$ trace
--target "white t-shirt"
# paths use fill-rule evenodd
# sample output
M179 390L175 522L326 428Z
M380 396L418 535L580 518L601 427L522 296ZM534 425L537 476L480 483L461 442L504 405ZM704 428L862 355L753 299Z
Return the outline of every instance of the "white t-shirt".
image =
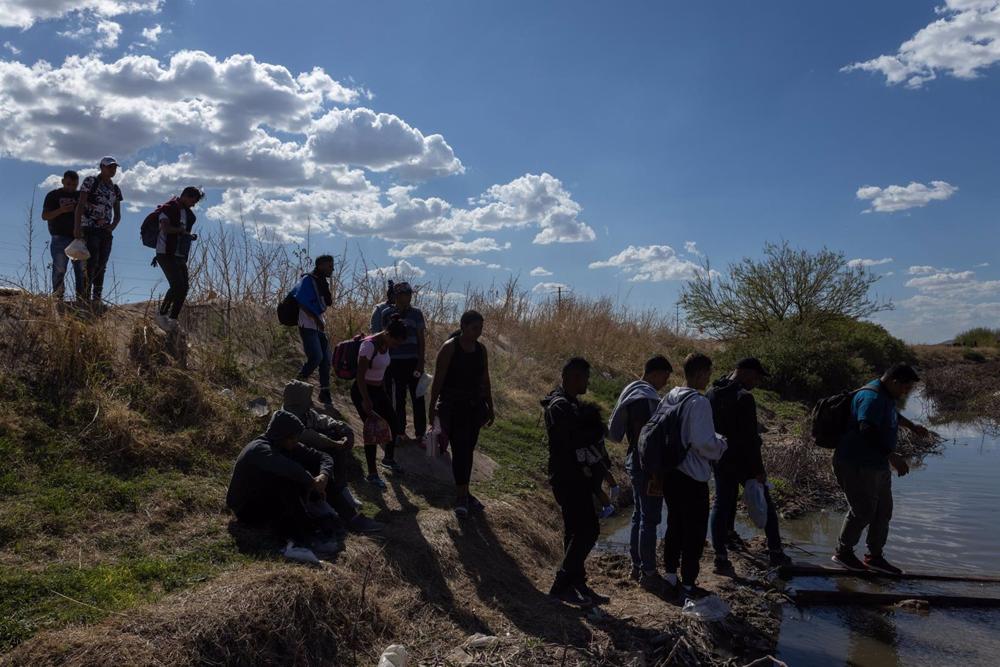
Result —
M372 340L369 338L362 341L359 352L359 358L364 357L370 360L369 367L365 374L365 381L372 383L381 383L384 378L385 372L390 363L390 356L388 351L378 352L375 345Z

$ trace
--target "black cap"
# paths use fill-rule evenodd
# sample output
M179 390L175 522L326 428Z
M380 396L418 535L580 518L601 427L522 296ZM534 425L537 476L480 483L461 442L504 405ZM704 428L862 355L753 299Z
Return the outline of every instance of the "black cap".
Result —
M737 362L736 366L737 370L742 369L753 370L759 372L764 377L770 377L771 375L758 358L752 357L746 357Z

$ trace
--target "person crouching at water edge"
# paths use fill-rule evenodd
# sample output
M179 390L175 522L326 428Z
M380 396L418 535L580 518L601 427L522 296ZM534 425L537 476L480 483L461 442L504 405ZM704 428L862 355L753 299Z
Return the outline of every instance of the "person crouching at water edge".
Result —
M357 376L351 388L351 398L363 423L374 417L380 418L388 424L391 431L390 441L384 444L384 456L379 466L397 475L403 475L403 468L394 460L395 444L401 431L394 407L383 385L390 362L389 350L404 343L407 338L407 326L396 316L388 321L384 330L363 340L359 349ZM364 447L368 473L367 482L383 491L387 486L379 475L376 459L378 445L365 443Z
M891 574L901 574L902 570L888 562L883 555L893 508L890 465L902 477L910 471L907 461L896 452L899 425L921 436L929 435L927 429L908 420L898 412L920 378L909 364L900 363L891 367L881 376L856 392L851 403L851 425L836 448L833 460L834 473L849 505L839 539L838 549L832 560L851 570L871 569ZM866 526L868 553L862 562L854 555L854 548Z
M625 459L625 467L632 484L634 503L629 544L632 564L632 578L649 590L663 590L663 581L657 572L656 559L657 528L661 521L664 501L661 491L652 496L648 492L649 476L642 471L637 452L639 437L642 428L650 419L660 401L659 393L666 385L673 370L666 356L659 355L649 359L645 365L642 378L627 385L620 394L609 421L609 437L616 441L627 440L628 447Z
M476 446L481 428L491 426L495 420L487 351L479 341L483 331L484 317L476 311L470 309L461 316L459 329L442 345L436 359L435 374L430 396L429 424L434 425L436 417L451 449L453 475L456 488L455 515L461 519L467 517L471 511L480 513L485 507L469 490ZM437 446L436 442L427 446Z
M561 601L582 606L606 603L610 599L593 591L586 583L585 560L598 540L599 522L593 499L596 485L606 478L606 468L599 453L585 445L580 433L583 427L579 397L588 391L590 372L590 364L584 359L577 357L569 360L562 369L562 384L542 400L549 449L548 474L555 498L560 507L564 526L564 557L548 595Z
M659 409L678 409L680 414L680 438L686 454L679 465L665 474L662 487L667 507L667 527L664 539L665 594L691 598L694 594L708 527L709 511L709 480L712 474L712 465L722 457L727 447L726 439L715 432L712 409L708 400L702 393L711 381L712 360L702 353L692 353L686 358L683 366L685 384L671 390L661 402ZM680 590L676 575L680 566Z

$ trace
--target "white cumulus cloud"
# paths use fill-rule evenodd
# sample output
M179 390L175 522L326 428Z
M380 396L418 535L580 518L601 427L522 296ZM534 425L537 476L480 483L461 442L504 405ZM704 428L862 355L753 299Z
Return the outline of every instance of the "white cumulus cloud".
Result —
M80 41L93 48L99 50L116 48L122 31L122 26L114 21L99 18L92 21L84 22L78 29L74 30L59 32L60 36Z
M866 212L892 213L925 206L934 201L945 201L954 195L958 188L944 181L935 180L927 184L912 182L908 186L890 185L885 187L871 186L863 186L857 190L856 197L861 200L871 201L871 207Z
M565 294L572 290L569 286L563 283L555 282L542 282L537 284L532 288L532 292L546 294L558 294L560 291Z
M373 268L367 272L368 276L380 279L385 279L389 278L401 280L411 280L417 278L421 278L426 275L426 271L418 266L413 265L405 260L400 260L389 266Z
M127 14L158 11L162 5L162 0L0 0L0 27L11 27L27 29L39 21L62 18L75 13L96 15L102 17L113 17Z
M842 71L864 71L881 73L889 85L904 84L911 88L918 88L942 73L961 79L971 79L980 75L982 71L1000 61L1000 0L945 0L943 5L936 10L940 17L920 30L900 46L895 54L885 54L869 60L848 65Z
M530 271L529 275L533 277L547 277L553 275L553 273L541 266L538 266Z
M909 275L919 275L930 274L938 272L938 269L932 266L928 265L915 265L909 267L907 271Z
M493 238L483 237L468 241L450 241L446 242L434 241L421 241L398 248L389 249L389 255L395 257L450 257L474 255L490 252L496 252L509 249L511 243L500 244Z
M141 32L143 39L145 39L147 43L153 44L158 42L161 35L164 31L160 24L155 25L147 28L144 28Z
M15 56L21 54L21 49L16 46L9 41L5 41L3 44L3 48L7 50Z
M702 270L699 265L689 260L681 258L671 246L665 245L635 246L631 245L607 260L594 262L588 265L591 269L614 268L631 275L630 282L658 282L690 279Z

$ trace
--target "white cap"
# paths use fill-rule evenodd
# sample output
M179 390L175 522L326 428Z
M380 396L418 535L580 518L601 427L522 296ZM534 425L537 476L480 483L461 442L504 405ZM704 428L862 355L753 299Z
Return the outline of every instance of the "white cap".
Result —
M109 166L113 166L111 165L117 166L118 164L117 160L111 156L104 156L100 161L99 166L102 167Z

